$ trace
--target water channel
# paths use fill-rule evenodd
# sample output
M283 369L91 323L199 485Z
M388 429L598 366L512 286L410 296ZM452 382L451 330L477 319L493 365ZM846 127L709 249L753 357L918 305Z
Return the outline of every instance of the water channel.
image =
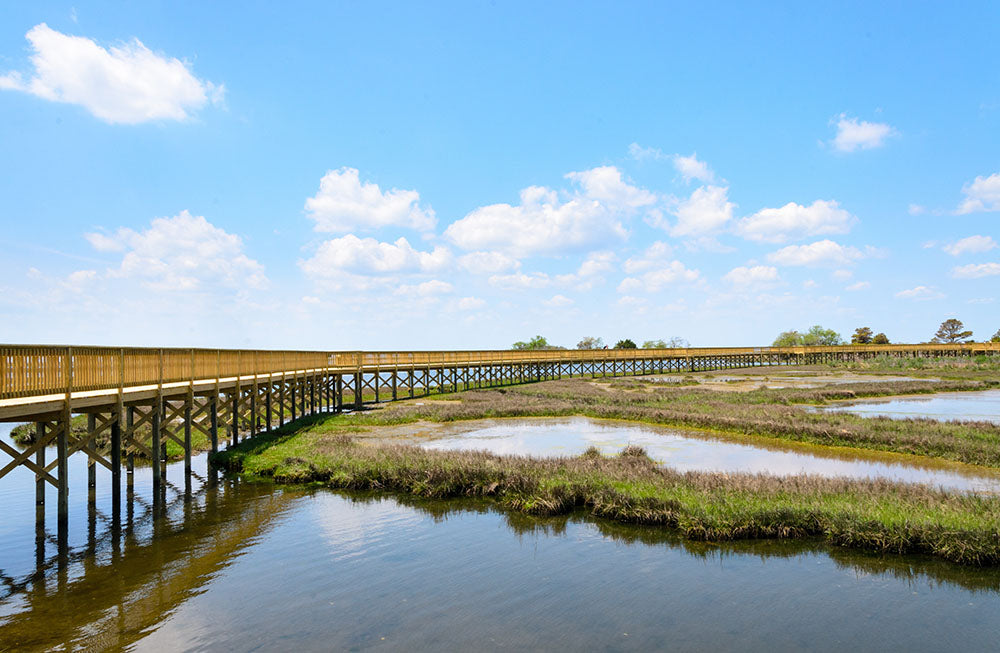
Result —
M179 464L170 465L167 503L152 507L149 469L137 468L133 501L124 502L120 525L111 524L110 476L100 468L94 510L88 511L84 457L72 457L69 546L60 550L53 537L54 514L48 518L49 531L39 534L34 527L34 478L23 468L0 484L0 649L255 650L423 649L798 650L994 650L1000 635L1000 569L967 568L919 556L874 556L828 547L817 542L750 541L715 545L680 541L668 531L615 524L577 515L542 519L504 512L480 501L436 501L254 484L211 473L204 455L195 457L196 476L187 488ZM555 419L541 428L528 422L502 435L502 425L468 425L466 447L489 442L522 451L570 454L593 444L612 452L627 443L641 444L672 466L695 468L703 455L722 470L770 458L787 461L782 473L804 471L802 459L773 458L774 454L811 456L830 466L859 462L793 451L740 452L744 444L597 422ZM412 435L426 446L456 447L458 432Z

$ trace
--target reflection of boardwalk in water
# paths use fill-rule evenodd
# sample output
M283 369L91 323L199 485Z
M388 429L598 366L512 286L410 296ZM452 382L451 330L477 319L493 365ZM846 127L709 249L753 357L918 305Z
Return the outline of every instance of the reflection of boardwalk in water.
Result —
M43 648L64 643L75 649L117 649L133 643L238 556L240 549L251 544L285 511L291 494L265 487L209 479L194 494L174 487L174 498L162 506L136 500L139 511L128 516L121 528L110 522L101 535L88 538L88 545L72 552L60 547L52 557L41 557L36 572L21 580L5 578L4 602L11 604L12 616L0 620L0 641L15 648ZM46 538L57 544L58 538Z

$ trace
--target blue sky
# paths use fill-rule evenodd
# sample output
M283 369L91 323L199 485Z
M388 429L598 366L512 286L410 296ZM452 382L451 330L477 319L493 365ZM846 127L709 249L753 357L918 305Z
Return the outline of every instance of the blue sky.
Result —
M679 336L698 346L767 344L782 330L822 324L846 335L863 324L900 342L928 340L943 319L957 316L983 340L1000 328L1000 75L1000 4L862 3L835 6L635 3L58 3L0 5L0 223L0 342L351 349L502 348L537 334L569 347L585 336L647 340Z

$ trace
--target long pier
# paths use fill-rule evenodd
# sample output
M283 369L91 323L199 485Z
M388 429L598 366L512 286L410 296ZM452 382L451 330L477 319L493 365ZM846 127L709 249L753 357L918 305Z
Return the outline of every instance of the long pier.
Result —
M131 485L136 453L148 459L152 465L154 502L165 489L167 442L173 442L184 452L185 476L191 475L192 433L206 437L215 453L221 440L231 443L308 415L362 408L364 404L481 387L490 387L574 376L616 376L845 361L876 357L968 356L1000 353L1000 343L653 349L429 351L383 352L223 350L0 345L0 422L35 423L35 440L22 451L0 440L0 449L10 458L0 469L0 480L18 466L27 467L36 477L36 518L43 521L47 484L56 488L59 530L64 533L68 516L68 458L78 452L88 457L88 483L93 497L97 464L110 470L114 513L120 512L122 470ZM73 428L72 417L86 414L86 429ZM46 461L46 448L55 444L56 460Z

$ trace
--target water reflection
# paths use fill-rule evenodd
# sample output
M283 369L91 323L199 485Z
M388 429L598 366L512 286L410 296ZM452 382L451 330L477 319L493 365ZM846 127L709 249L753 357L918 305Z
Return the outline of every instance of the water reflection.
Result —
M500 454L535 455L578 455L592 445L606 454L614 454L630 443L643 446L656 461L681 471L717 471L790 475L804 473L833 477L875 478L924 483L963 491L1000 492L1000 472L975 466L875 453L855 453L819 447L767 445L759 438L750 443L696 431L640 425L636 423L575 418L482 420L448 424L423 424L375 433L393 433L392 440L417 443L426 448L444 450L485 450Z
M947 420L983 421L1000 424L1000 390L986 390L988 391L943 393L932 395L846 402L841 402L816 408L826 412L847 412L868 417L879 416L897 419L920 418Z
M866 555L830 549L815 542L752 541L718 544L683 541L667 530L600 521L581 515L541 518L503 511L482 500L435 501L373 494L277 488L225 481L191 504L186 519L166 520L153 538L102 542L61 571L49 568L1 600L0 641L4 648L37 649L56 647L145 650L215 648L227 650L386 648L663 648L731 648L771 650L808 642L812 648L947 645L973 649L987 646L1000 619L1000 571L964 568L929 558Z

